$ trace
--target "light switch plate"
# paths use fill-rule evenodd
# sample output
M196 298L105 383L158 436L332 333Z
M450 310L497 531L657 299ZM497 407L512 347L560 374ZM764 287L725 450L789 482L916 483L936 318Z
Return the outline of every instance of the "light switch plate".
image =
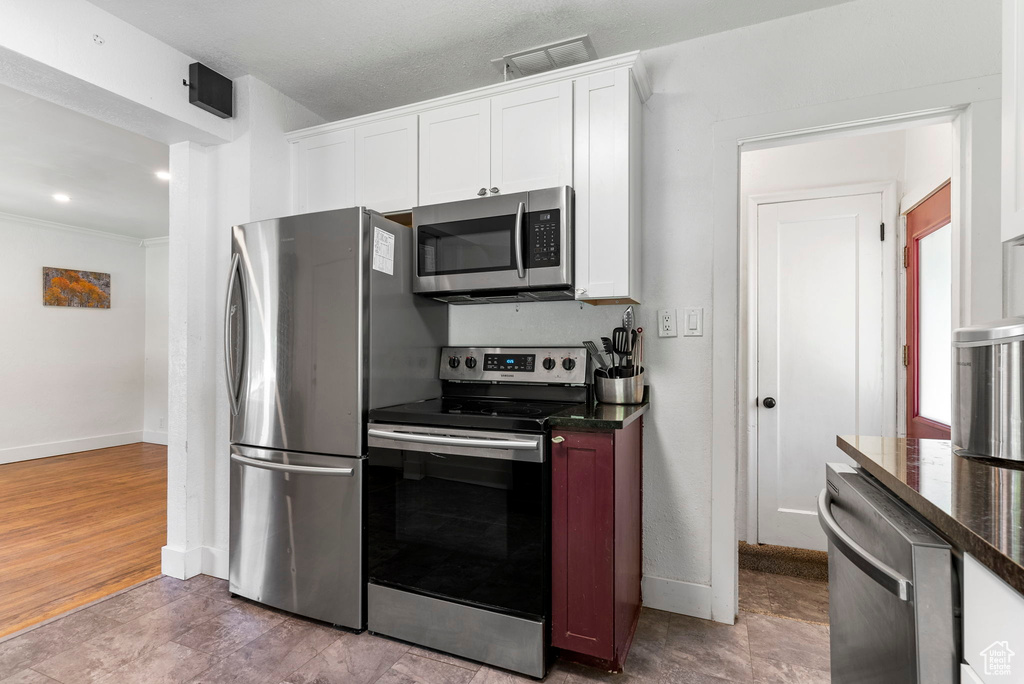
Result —
M657 310L658 322L658 337L677 337L676 313L676 309Z
M683 323L684 336L703 336L703 307L688 307L684 309L684 325Z

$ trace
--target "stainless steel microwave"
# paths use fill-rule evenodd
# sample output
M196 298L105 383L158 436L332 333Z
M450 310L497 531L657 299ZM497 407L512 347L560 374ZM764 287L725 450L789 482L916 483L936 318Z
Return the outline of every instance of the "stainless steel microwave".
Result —
M416 252L413 292L456 303L573 299L573 214L574 194L572 188L565 186L555 188L419 207L413 209L413 227Z

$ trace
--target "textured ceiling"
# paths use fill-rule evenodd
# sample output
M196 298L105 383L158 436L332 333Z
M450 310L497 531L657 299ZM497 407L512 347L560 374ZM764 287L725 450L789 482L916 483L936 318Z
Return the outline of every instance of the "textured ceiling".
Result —
M0 212L66 224L143 239L168 235L168 185L154 176L156 170L167 170L168 146L6 87L0 86L0 208ZM62 192L72 198L69 203L57 203L51 196Z
M91 0L95 4L233 79L250 73L331 121L495 83L502 77L489 61L510 53L588 32L600 58L653 47L838 4L848 0L457 0L213 0Z

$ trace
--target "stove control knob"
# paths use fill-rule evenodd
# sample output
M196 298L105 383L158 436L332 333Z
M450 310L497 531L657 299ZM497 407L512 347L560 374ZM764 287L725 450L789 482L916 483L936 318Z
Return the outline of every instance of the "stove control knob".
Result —
M545 370L549 371L555 368L556 362L553 358L549 357L543 360L542 364Z
M475 357L466 357L465 362L465 367L468 369L472 369L477 366L477 362Z
M564 370L569 371L573 370L576 365L575 359L571 358L565 358L562 362L562 366Z
M460 358L457 356L451 356L448 360L448 364L450 368L455 369L459 367L460 363Z

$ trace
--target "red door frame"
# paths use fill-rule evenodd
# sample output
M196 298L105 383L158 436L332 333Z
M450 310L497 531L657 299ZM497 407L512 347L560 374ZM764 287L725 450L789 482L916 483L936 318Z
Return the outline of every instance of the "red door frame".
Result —
M950 427L919 415L920 404L918 392L920 376L919 352L920 342L919 317L920 313L919 262L920 240L949 223L951 219L951 186L948 182L907 214L907 246L908 254L906 274L907 292L907 338L908 351L907 374L907 436L913 438L950 439Z

